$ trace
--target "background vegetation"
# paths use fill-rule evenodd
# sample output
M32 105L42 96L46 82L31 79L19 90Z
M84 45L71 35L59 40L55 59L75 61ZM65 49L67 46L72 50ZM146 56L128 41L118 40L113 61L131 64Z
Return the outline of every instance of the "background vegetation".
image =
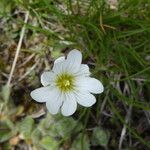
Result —
M29 149L38 150L56 150L60 149L65 150L114 150L118 149L127 150L150 150L150 51L150 0L82 0L29 0L0 0L0 85L1 90L0 99L0 150L25 150ZM93 76L99 79L104 84L105 90L103 93L97 96L97 102L93 107L89 108L78 107L78 111L71 117L64 117L59 114L55 116L51 116L45 108L45 104L39 104L32 100L29 93L34 89L41 86L39 77L43 71L48 70L52 67L53 62L57 57L67 53L74 48L81 50L83 54L83 62L89 65ZM22 28L26 27L23 36L23 40L17 62L10 82L8 82ZM26 16L27 23L23 22Z

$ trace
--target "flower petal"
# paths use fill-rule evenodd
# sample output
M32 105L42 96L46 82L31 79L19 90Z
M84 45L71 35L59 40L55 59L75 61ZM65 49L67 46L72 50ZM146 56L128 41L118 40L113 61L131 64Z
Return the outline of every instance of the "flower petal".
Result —
M64 68L66 68L65 65L66 67L65 58L66 57L62 56L58 58L57 58L54 63L53 69L52 70L57 74L61 73L63 70L64 72Z
M43 87L33 90L30 94L33 99L38 102L46 102L49 98L50 96L51 98L51 95L53 91L52 92L52 87L48 86L49 87Z
M74 73L77 72L80 68L80 67L82 60L82 55L80 51L75 49L73 50L68 53L68 55L66 61L68 70Z
M56 89L54 90L53 91L53 92L51 96L47 102L46 101L46 106L48 110L51 114L57 114L59 110L62 105L62 101L63 102L61 98L61 93Z
M76 81L76 85L77 89L84 90L86 90L92 93L99 94L97 93L102 93L104 90L104 88L101 82L98 80L94 78L88 77L78 77Z
M78 91L80 92L76 92L76 99L79 104L85 107L89 107L96 103L96 99L95 96L94 96L88 92L86 91Z
M81 64L80 67L79 71L76 73L74 74L77 76L89 76L90 74L89 68L88 65L85 64Z
M62 58L64 57L59 57L54 63L54 65L52 69L55 74L57 74L61 73L66 72L66 71L68 68L68 64L67 64L65 59L64 58L66 57Z
M77 103L75 99L75 96L73 94L69 93L70 94L66 94L65 97L64 102L62 106L61 111L64 116L70 116L71 115L76 111L77 107Z
M58 58L54 61L54 64L56 64L64 61L65 60L65 56L62 56Z
M46 72L42 73L41 78L41 82L43 86L45 86L50 85L54 80L56 75L52 72L50 71L48 72Z

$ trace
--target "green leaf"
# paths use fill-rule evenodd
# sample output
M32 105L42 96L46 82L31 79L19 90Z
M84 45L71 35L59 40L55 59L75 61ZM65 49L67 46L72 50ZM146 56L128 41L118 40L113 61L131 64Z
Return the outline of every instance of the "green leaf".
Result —
M39 130L41 131L42 135L51 135L52 131L51 132L51 128L54 124L54 120L50 114L48 113L45 118L41 120L38 126Z
M7 142L6 142L2 144L1 147L2 150L11 150L12 148L12 146Z
M56 59L57 58L61 56L61 51L55 47L55 48L51 53L52 57Z
M13 5L12 1L6 0L1 0L0 3L0 13L10 13L11 10Z
M20 124L20 128L19 128L21 133L22 133L25 139L27 140L31 138L31 135L34 124L34 120L30 117L29 116L25 118Z
M70 150L90 150L90 147L89 140L86 134L80 133L76 139L74 141L72 145Z
M8 140L12 137L12 133L9 129L7 130L8 129L0 131L0 143L4 142Z
M37 128L35 129L34 129L31 135L31 138L34 144L38 144L42 135L41 136L41 131Z
M6 104L8 102L10 94L10 87L6 85L2 87L2 92L1 93L2 97Z
M41 147L47 150L58 150L58 142L51 137L49 136L47 136L43 138L40 143Z
M0 142L4 142L8 140L13 136L16 134L16 130L13 124L10 120L6 119L8 120L1 121L0 124Z
M5 122L9 129L13 130L14 132L15 126L11 120L7 119L6 118Z
M61 119L54 124L53 125L51 129L58 137L58 135L62 137L63 137L67 136L71 134L73 129L75 130L73 131L74 133L81 130L82 126L80 123L77 124L77 121L76 122L73 118L69 117L71 118L65 118ZM75 128L76 126L77 125L79 126L76 128Z
M106 130L99 128L101 127L98 127L94 128L92 136L92 145L100 145L104 147L106 147L108 144L110 135L108 131L104 131Z

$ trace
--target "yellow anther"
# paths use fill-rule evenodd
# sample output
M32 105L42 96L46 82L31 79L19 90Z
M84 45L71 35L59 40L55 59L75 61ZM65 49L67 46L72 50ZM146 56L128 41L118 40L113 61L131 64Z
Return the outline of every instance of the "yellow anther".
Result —
M59 75L57 79L56 80L56 86L63 92L69 91L74 89L74 76L66 73L62 73L64 74Z
M70 86L70 82L71 81L67 80L65 82L64 80L64 85L65 87Z

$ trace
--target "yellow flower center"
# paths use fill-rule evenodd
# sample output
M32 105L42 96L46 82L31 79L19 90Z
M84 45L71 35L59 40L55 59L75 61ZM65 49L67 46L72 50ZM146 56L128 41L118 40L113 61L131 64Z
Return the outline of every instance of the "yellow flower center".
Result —
M74 76L71 75L66 73L62 73L64 74L59 75L56 80L56 86L63 92L65 92L70 91L74 89Z

